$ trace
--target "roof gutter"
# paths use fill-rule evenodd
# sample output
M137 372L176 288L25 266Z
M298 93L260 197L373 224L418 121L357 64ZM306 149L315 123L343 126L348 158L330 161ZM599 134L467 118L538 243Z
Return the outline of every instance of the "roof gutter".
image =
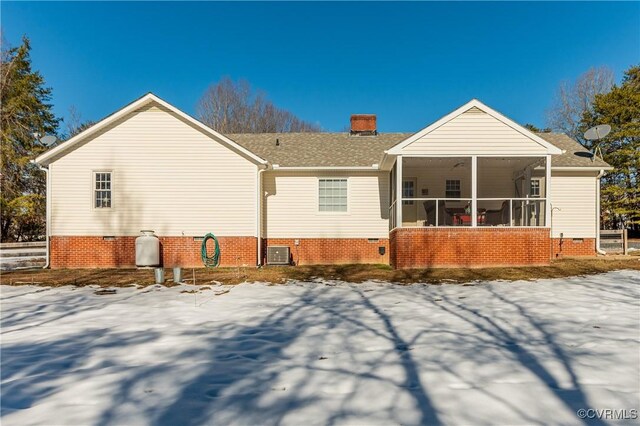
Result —
M324 166L316 167L312 166L308 167L288 166L279 166L277 163L271 166L273 170L282 171L365 171L380 170L379 164L374 164L370 166Z
M577 166L573 167L569 166L560 166L556 167L552 166L552 170L559 171L596 171L603 172L609 170L613 170L613 167L609 166Z

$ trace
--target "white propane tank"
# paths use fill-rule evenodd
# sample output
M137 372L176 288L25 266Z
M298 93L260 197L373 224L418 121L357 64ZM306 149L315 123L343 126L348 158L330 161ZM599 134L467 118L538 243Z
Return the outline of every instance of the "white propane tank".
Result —
M152 230L142 230L140 236L136 238L136 265L139 267L154 267L160 265L160 243L158 238Z

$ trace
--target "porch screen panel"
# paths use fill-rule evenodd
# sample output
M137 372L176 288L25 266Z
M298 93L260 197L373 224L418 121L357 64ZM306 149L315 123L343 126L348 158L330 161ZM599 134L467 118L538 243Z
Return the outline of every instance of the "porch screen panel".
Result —
M402 197L406 199L407 198L414 198L415 196L415 182L412 180L403 180L403 192ZM402 205L413 205L414 203L413 201L409 200L404 200Z

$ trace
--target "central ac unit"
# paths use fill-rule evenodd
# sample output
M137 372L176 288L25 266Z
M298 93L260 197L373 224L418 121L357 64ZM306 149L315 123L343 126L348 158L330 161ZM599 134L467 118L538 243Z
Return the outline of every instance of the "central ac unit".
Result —
M290 265L290 251L289 247L285 246L268 246L267 249L267 265Z

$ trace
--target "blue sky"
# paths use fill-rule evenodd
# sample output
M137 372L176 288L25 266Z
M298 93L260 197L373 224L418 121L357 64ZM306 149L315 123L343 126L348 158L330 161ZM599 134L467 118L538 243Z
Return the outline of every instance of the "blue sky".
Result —
M276 104L328 130L341 131L348 123L350 113L377 113L380 131L416 131L474 97L521 123L529 122L542 126L554 92L561 80L571 80L592 66L606 65L613 69L618 81L627 67L640 63L640 3L558 3L554 2L474 3L244 3L94 2L45 3L1 1L3 36L12 44L18 44L23 33L31 39L33 63L53 89L55 113L66 117L70 105L75 105L85 119L99 119L150 90L190 114L194 114L196 102L208 85L224 76L247 79L254 87L263 89Z

